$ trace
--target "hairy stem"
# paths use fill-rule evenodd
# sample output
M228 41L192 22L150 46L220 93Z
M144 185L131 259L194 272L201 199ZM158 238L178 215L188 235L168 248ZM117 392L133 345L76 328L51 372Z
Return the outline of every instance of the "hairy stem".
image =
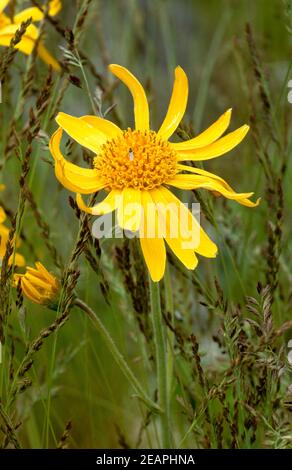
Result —
M174 333L168 328L167 337L167 379L168 397L169 403L171 398L172 381L173 377L174 361L174 356L173 352L174 346ZM166 314L171 325L173 325L174 317L173 293L172 289L170 272L170 268L167 262L164 279L165 299Z
M160 292L159 283L152 281L149 276L150 293L151 309L153 325L156 357L157 381L159 400L159 405L162 411L160 415L161 422L162 444L165 449L171 448L171 444L170 427L168 387L167 372L167 357L165 336L163 326L160 298Z

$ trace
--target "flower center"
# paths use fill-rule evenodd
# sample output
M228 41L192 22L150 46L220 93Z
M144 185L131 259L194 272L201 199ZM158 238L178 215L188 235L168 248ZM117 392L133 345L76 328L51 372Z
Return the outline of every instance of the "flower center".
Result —
M122 135L105 143L101 148L101 153L94 160L94 166L98 173L98 177L111 189L135 188L149 190L159 186L171 179L175 176L177 163L176 152L172 150L168 142L160 139L156 132L152 131L146 131L132 130L128 128Z

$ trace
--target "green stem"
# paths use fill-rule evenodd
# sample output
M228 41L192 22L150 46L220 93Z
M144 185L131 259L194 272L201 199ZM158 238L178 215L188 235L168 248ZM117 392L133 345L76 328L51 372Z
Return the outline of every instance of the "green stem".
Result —
M150 293L151 309L153 325L156 356L157 380L159 400L159 404L162 411L160 415L161 423L162 442L163 448L167 449L171 448L170 424L168 392L167 369L167 361L166 344L162 316L160 300L160 294L159 283L152 281L149 276Z
M78 51L76 50L75 52L79 62L82 74L86 88L86 89L91 106L94 114L97 115L99 114L97 107L92 96L90 88L86 74Z
M93 323L107 345L112 355L116 362L119 366L126 377L133 387L139 397L148 407L152 411L157 413L161 411L157 404L149 398L129 367L123 356L117 348L115 343L113 339L101 321L94 312L86 303L79 299L75 299L74 304L86 313Z
M167 375L168 399L170 404L173 375L174 363L174 334L172 330L168 328L167 335ZM174 312L173 297L170 272L169 264L167 262L166 266L164 278L165 298L165 302L166 312L169 317L169 321L171 325L173 325L174 319Z

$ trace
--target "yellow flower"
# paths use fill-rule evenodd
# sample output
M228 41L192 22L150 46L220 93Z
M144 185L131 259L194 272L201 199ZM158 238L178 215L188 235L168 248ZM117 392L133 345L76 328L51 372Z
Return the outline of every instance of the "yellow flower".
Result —
M6 215L4 210L0 205L0 265L1 267L1 263L6 251L6 246L9 236L9 229L2 223L4 223L6 219ZM25 262L23 256L17 253L14 254L16 255L12 255L9 261L12 265L13 261L16 266L24 266ZM5 186L0 184L0 191L4 190ZM19 240L16 244L18 247L20 244Z
M50 149L55 161L55 175L63 186L77 194L77 201L80 208L93 215L105 214L117 209L118 224L125 229L135 231L140 230L140 241L143 254L152 279L156 281L161 279L165 270L166 255L165 242L187 268L194 269L197 264L196 253L208 257L216 257L217 247L202 229L193 215L168 188L169 186L188 190L204 188L250 207L257 206L248 199L254 193L244 193L238 194L221 178L204 170L184 165L184 161L206 160L221 156L232 149L240 143L250 128L245 125L221 138L229 125L231 114L231 108L227 111L209 128L194 138L181 143L173 143L168 140L177 128L185 112L188 96L188 78L181 67L175 68L175 79L171 99L166 116L158 132L150 130L148 104L144 89L138 80L124 67L113 64L108 67L130 90L134 101L135 129L122 130L110 121L94 116L73 117L64 113L59 113L56 119L59 127L50 140ZM72 138L95 154L93 169L82 168L67 161L59 150L63 130ZM87 207L79 194L89 194L104 189L109 193L102 202L93 207ZM142 209L134 217L127 210L128 204L134 204ZM171 229L176 225L181 225L180 233L174 236ZM187 227L190 226L195 234L190 241ZM164 230L163 236L159 229L163 224Z
M14 283L15 287L20 284L21 289L24 295L29 299L35 303L49 306L54 304L56 302L59 290L59 281L39 262L35 262L35 268L30 267L26 267L26 274L14 274Z
M42 12L36 7L31 7L26 9L15 15L12 19L5 15L3 11L11 0L0 0L0 45L5 46L9 46L12 39L22 23L30 18L35 22L42 20L44 16ZM30 55L32 52L39 35L39 30L32 24L28 26L28 27L20 42L15 47L25 54ZM60 65L51 55L44 45L42 41L40 41L37 49L39 57L49 65L50 65L56 70L60 70ZM56 15L61 8L61 0L50 0L48 13L52 16Z

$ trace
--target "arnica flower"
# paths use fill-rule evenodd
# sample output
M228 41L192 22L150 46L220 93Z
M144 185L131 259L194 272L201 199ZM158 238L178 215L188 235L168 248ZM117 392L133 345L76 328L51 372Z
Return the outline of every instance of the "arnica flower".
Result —
M6 219L6 215L4 210L0 205L0 265L1 267L3 257L5 256L6 251L6 247L9 236L9 230L4 224L4 223ZM11 256L9 261L12 265L13 262L16 266L23 266L25 265L25 261L23 256L17 253L16 253ZM4 190L4 185L0 185L0 191ZM18 240L16 244L18 248L20 244Z
M139 232L141 247L148 268L153 281L159 281L165 272L166 253L165 242L174 253L187 268L194 269L198 263L196 254L211 258L216 256L217 248L188 209L168 188L171 187L190 190L204 188L248 207L253 207L257 205L249 200L253 193L236 193L222 178L204 170L183 164L184 161L208 160L222 155L236 147L242 140L250 128L245 125L222 137L230 123L231 109L227 111L209 128L194 138L180 143L175 143L168 141L177 128L186 110L188 95L188 78L181 67L175 68L175 77L171 99L166 116L158 132L150 130L148 104L145 92L139 81L125 68L119 65L112 64L108 68L130 89L134 102L135 129L122 130L110 121L96 116L73 117L64 113L59 113L56 119L59 127L50 140L50 149L55 161L55 174L60 183L69 190L77 193L77 202L80 208L90 214L97 215L108 213L117 209L118 224L124 229ZM61 153L60 146L63 130L77 142L94 153L93 169L82 168L67 161ZM81 198L81 194L95 193L103 189L108 193L103 201L93 207L87 207ZM187 228L190 224L196 236L186 246L185 241L189 236ZM134 217L126 208L132 203L141 208ZM181 229L179 234L172 236L173 225L180 225ZM162 236L156 236L158 227L162 225L166 228ZM154 236L146 236L153 232Z
M25 274L14 274L14 284L16 288L19 284L24 295L33 302L38 304L45 305L51 308L56 306L59 289L59 282L56 277L51 274L40 262L35 262L35 268L30 267L26 267L26 271Z
M20 12L15 14L13 18L8 17L3 11L9 3L10 0L0 0L0 45L5 46L9 46L11 41L15 35L21 24L23 22L31 18L35 22L43 20L44 15L42 11L36 7L27 8ZM30 24L27 29L20 42L14 47L25 54L29 55L32 53L39 36L39 31L35 25ZM49 65L50 65L56 70L60 70L60 65L49 52L45 47L42 41L40 41L37 47L37 51L40 58ZM48 14L52 16L56 15L60 10L62 6L61 4L61 0L51 0L49 4Z

